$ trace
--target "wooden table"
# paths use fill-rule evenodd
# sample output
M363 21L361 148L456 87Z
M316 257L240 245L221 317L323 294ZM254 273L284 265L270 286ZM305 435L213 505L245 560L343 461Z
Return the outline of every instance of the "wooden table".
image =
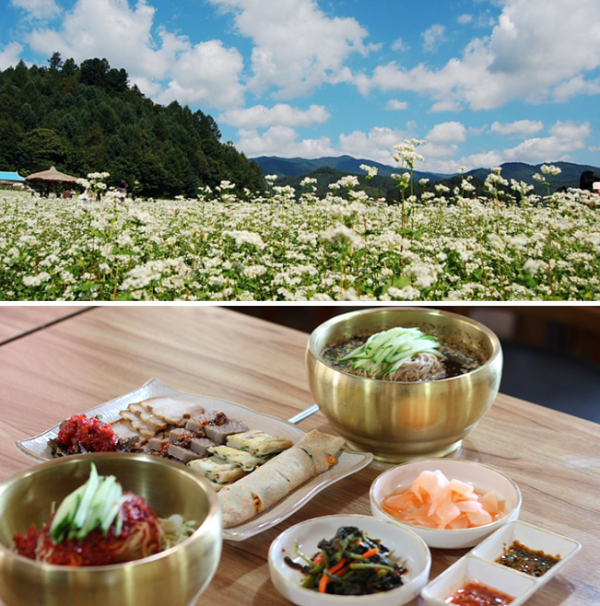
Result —
M86 311L91 308L78 306L69 307L61 306L36 305L28 306L5 306L0 307L0 345L21 337L28 333L43 329L57 322L61 321L81 312Z
M14 448L14 441L41 433L61 420L137 388L154 376L172 386L188 392L230 400L287 419L311 404L303 359L308 335L217 307L98 307L0 346L0 481L32 464ZM513 478L521 488L523 499L521 519L580 541L584 547L571 564L528 601L529 606L580 606L600 603L600 425L499 394L491 410L453 456L492 465ZM225 543L219 569L200 602L225 606L275 606L289 604L275 590L270 580L266 558L270 542L284 529L302 520L326 514L369 514L368 488L375 477L390 465L376 463L322 492L296 514L273 529L241 543ZM432 578L441 572L467 550L451 551L433 550ZM320 413L301 422L303 428L331 431L325 418Z

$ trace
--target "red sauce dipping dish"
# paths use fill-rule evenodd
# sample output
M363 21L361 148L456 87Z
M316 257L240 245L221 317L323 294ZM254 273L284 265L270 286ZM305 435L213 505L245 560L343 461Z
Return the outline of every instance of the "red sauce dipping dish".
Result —
M506 606L513 602L514 597L508 595L503 592L477 582L469 581L454 592L447 598L444 601L449 604L454 604L458 606Z
M515 606L523 602L522 598L527 599L535 589L535 581L519 574L514 573L497 565L472 557L466 556L427 585L420 596L428 606L445 606L450 603L460 606L504 606L509 604Z

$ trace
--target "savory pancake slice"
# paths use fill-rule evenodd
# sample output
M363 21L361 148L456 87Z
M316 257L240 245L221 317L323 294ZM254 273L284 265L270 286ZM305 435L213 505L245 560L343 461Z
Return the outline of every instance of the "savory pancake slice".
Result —
M272 436L260 430L250 430L244 432L238 433L227 437L226 442L227 446L241 450L246 450L256 456L263 456L278 453L292 446L292 441L282 436Z
M227 462L239 465L245 472L249 472L253 470L258 466L266 462L264 457L257 457L247 452L226 446L218 445L220 446L213 446L208 448L208 451Z
M217 484L226 484L232 482L245 475L244 470L237 464L226 462L216 457L212 456L210 457L197 459L189 463L189 467L200 473L213 482Z

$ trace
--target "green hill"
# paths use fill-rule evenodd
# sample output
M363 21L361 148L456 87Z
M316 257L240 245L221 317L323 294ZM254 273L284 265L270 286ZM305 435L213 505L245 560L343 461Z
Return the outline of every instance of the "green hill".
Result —
M240 190L263 191L264 183L261 168L235 149L232 144L222 142L218 126L211 116L174 102L166 106L159 105L144 96L137 87L129 84L127 72L123 69L112 68L106 59L88 59L77 65L73 59L62 60L59 53L55 53L49 61L48 67L26 66L24 62L0 72L0 170L18 170L23 176L55 166L63 172L82 177L91 172L110 172L109 184L119 185L125 180L136 195L157 197L196 196L200 186L216 187L222 180L232 181Z

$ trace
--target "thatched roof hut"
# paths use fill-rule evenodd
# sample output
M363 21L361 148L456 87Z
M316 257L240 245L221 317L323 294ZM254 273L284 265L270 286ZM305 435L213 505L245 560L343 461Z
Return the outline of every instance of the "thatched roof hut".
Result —
M26 177L26 180L36 182L48 184L51 183L63 183L61 184L70 183L77 183L78 179L77 178L58 171L53 165L50 169L32 174Z
M27 181L38 186L42 186L44 195L48 195L52 192L58 195L59 186L64 186L68 188L70 184L74 185L78 183L78 178L58 171L53 165L50 169L32 174L26 177Z

